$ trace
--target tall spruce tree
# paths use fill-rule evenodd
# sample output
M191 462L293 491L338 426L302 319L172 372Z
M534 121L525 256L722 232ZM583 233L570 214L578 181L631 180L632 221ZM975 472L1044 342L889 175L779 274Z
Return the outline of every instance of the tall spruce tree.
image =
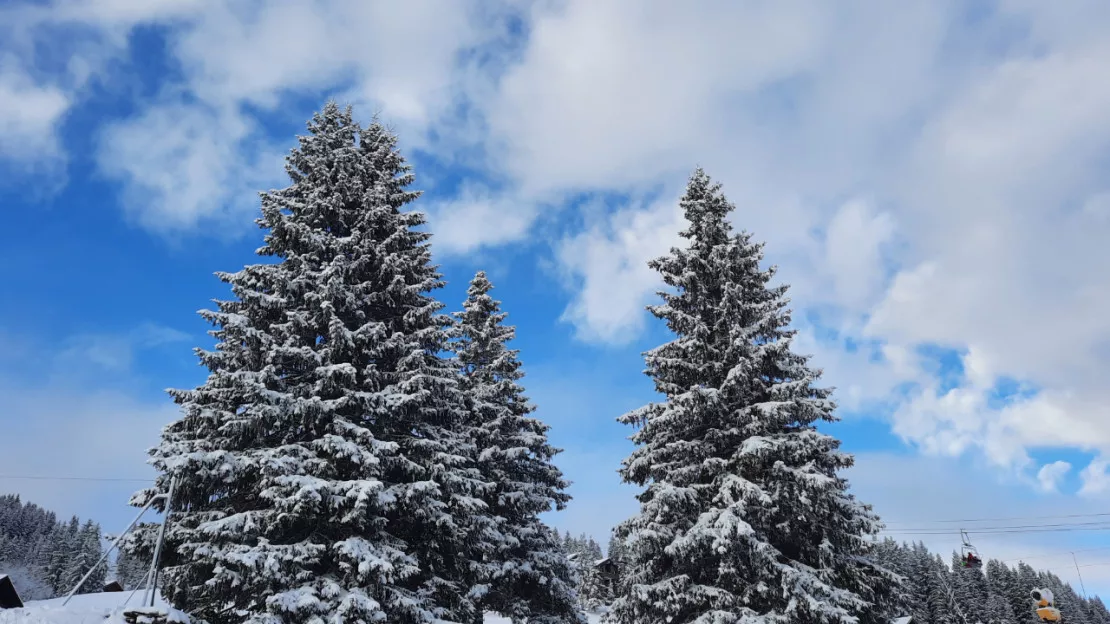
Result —
M477 472L456 368L443 356L450 319L430 294L443 284L431 262L422 213L403 209L420 194L407 188L414 178L396 146L396 137L378 122L362 128L346 111L331 102L308 123L308 133L287 158L288 188L261 194L262 217L256 222L267 231L259 255L276 260L219 275L236 297L200 314L215 326L216 349L196 351L210 373L206 382L195 389L170 391L183 414L167 427L151 461L161 474L154 488L136 494L132 504L142 505L177 479L159 586L173 604L212 623L396 622L405 624L473 621L475 607L468 593L470 551L488 487Z
M104 564L96 566L103 553L100 526L89 520L78 531L73 541L71 556L64 572L64 585L68 591L77 585L88 572L93 571L81 586L79 593L89 593L101 591L107 570Z
M552 460L559 451L548 443L548 426L531 416L534 409L519 383L523 377L518 352L506 346L515 336L515 328L504 323L507 316L489 293L493 287L484 272L478 272L470 283L462 311L456 313L453 347L462 371L461 387L467 398L471 420L469 428L475 436L482 479L496 485L485 498L493 523L489 550L481 554L476 582L481 586L480 606L511 618L513 622L585 622L576 605L571 568L562 542L540 519L538 514L555 509L563 510L570 497L564 492L568 485Z
M881 528L877 516L847 492L847 483L837 472L852 465L852 458L838 450L839 441L814 429L815 420L835 421L829 390L814 385L820 373L808 367L806 357L792 353L785 287L768 287L775 269L761 270L762 248L746 232L734 233L727 219L733 207L700 168L691 177L681 205L690 226L680 234L690 244L650 263L675 292L660 292L663 302L648 309L678 337L646 354L647 372L665 399L628 413L619 420L640 427L632 437L637 447L622 465L623 480L647 488L638 496L642 511L618 528L629 549L629 580L609 615L619 624L726 624L757 621L786 624L878 621L894 575L867 560L871 537Z
M80 523L77 517L73 516L68 523L58 523L48 541L50 550L44 566L44 581L51 586L57 595L72 590L71 575L71 568L79 547L79 537Z
M989 595L987 580L981 567L968 567L961 564L962 558L959 553L953 552L952 557L953 590L960 609L969 624L986 623L988 619L987 610L987 602Z

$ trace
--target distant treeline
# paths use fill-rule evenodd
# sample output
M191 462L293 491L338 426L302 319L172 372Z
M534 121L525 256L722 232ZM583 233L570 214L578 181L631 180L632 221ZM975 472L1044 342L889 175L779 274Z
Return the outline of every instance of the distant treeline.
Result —
M18 495L0 495L0 575L9 575L23 600L47 599L68 593L103 555L104 543L100 526L91 520L82 522L76 515L66 521L60 521L54 512L48 511L32 503L22 501ZM124 583L134 585L134 577L140 574L138 562L130 561L125 557L118 562L120 574L116 575L115 564L110 571L106 565L99 566L82 587L81 593L100 592L109 576L121 576Z

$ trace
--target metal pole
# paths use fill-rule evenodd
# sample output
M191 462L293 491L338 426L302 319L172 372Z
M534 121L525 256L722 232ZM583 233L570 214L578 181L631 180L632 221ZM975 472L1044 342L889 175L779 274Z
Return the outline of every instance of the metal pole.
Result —
M144 577L142 583L133 590L129 595L123 606L127 606L130 601L139 590L139 589L147 587L150 577L148 572ZM145 597L145 589L144 591L144 599Z
M155 551L149 574L149 579L150 595L149 600L144 599L144 604L148 604L153 607L156 593L157 575L157 568L160 558L166 529L171 511L171 508L176 481L176 476L171 477L170 484L166 500L165 512L162 525L159 532L158 540Z
M155 502L165 495L156 495L145 505L127 527L116 539L108 550L104 553L99 561L91 568L71 591L67 596L61 606L65 606L76 593L97 567L101 565L118 545L126 534L133 528L143 515L152 505Z
M1074 552L1072 552L1073 558L1073 562L1075 565L1076 569L1081 585L1081 590L1082 588L1084 598L1086 598L1086 595L1084 583L1081 574L1077 561L1076 557Z

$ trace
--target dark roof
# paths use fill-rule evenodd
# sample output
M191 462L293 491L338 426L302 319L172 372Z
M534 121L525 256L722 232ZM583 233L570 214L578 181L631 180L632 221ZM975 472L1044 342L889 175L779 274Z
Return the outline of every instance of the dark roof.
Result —
M7 575L0 575L0 609L22 608L23 604L16 591L10 579Z
M121 592L125 590L119 581L114 580L109 582L103 587L102 592Z

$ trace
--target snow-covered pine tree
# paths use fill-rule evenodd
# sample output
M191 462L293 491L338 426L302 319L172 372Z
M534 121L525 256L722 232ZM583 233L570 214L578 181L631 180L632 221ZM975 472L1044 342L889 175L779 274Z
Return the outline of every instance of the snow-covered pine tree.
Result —
M624 481L647 487L639 496L641 513L619 526L629 548L629 582L609 615L618 624L727 624L758 621L776 624L878 621L893 575L867 560L871 539L880 529L879 518L847 492L848 483L837 472L852 465L852 457L839 451L839 441L814 429L815 420L836 421L830 390L813 386L820 373L808 367L807 357L792 353L785 287L768 287L775 269L761 270L762 248L746 232L734 233L727 219L733 207L700 168L692 176L680 205L690 226L680 234L690 244L650 263L676 292L662 292L663 304L649 307L678 337L646 354L647 372L665 399L628 413L619 420L640 427L632 437L637 447L621 466Z
M15 539L7 534L0 533L0 567L5 563L15 563L18 544Z
M259 255L277 260L219 275L236 297L200 314L215 325L216 350L197 350L210 376L196 389L170 391L182 410L182 418L166 427L151 462L161 473L154 488L136 494L131 501L140 506L178 479L164 553L161 589L176 606L211 623L402 622L406 624L471 621L475 611L466 591L472 519L484 509L480 496L487 487L479 479L465 423L467 416L455 366L443 356L450 319L430 294L443 285L437 269L431 262L422 213L403 209L420 194L407 188L414 178L396 146L396 137L378 122L360 128L348 110L330 103L308 123L308 132L286 159L291 186L262 194L261 227L267 230Z
M1110 611L1099 596L1095 596L1090 599L1091 609L1097 621L1103 624L1110 624Z
M873 545L871 556L872 561L899 576L899 582L893 584L889 595L882 605L877 605L875 609L882 608L886 620L891 620L911 614L916 604L911 597L912 584L910 580L915 571L913 553L905 544L896 542L889 537Z
M962 557L960 553L954 552L952 556L952 578L953 590L960 608L967 619L969 624L986 623L988 618L986 608L989 595L987 582L981 567L968 567L961 565Z
M73 516L68 523L58 523L49 540L49 553L44 572L44 581L52 587L55 593L60 594L71 590L70 575L73 560L78 550L80 523L77 517Z
M540 519L539 514L553 509L563 510L570 497L564 491L569 486L552 460L561 451L548 444L548 426L531 416L534 409L519 382L524 377L517 351L506 346L515 336L515 327L505 324L506 314L490 293L493 287L484 272L479 271L470 283L462 311L455 314L452 346L462 373L460 386L467 399L471 420L469 428L475 437L482 479L497 486L484 497L494 524L490 551L484 552L476 581L481 587L480 607L509 616L513 622L585 622L576 606L570 566L564 547Z
M1036 619L1032 609L1032 600L1030 596L1031 587L1023 587L1020 583L1017 571L1008 567L1004 563L993 561L987 561L986 569L989 588L991 593L1000 595L1005 599L1016 624L1031 624L1032 620Z
M624 542L617 537L614 532L609 542L606 555L613 563L617 571L616 587L618 592L626 574L626 564L627 556L625 551Z
M1089 613L1086 607L1086 602L1070 584L1065 582L1054 574L1050 574L1052 581L1048 584L1054 593L1056 606L1060 609L1062 621L1068 624L1093 624L1089 618Z
M611 587L595 565L585 565L582 570L578 593L579 602L585 611L597 611L601 607L609 605L614 598Z
M1011 599L1015 607L1015 614L1024 622L1030 624L1040 621L1035 614L1035 609L1029 593L1032 589L1044 586L1042 580L1034 568L1024 562L1019 562L1015 572L1015 579L1016 585ZM1020 594L1022 599L1021 603L1017 602L1017 598Z
M149 572L150 562L129 551L121 551L116 559L115 568L115 578L125 589L132 590L144 586L146 577Z
M1016 618L1009 603L1003 595L992 593L988 597L987 603L985 606L985 613L986 617L985 624L1017 624Z
M99 560L103 554L100 527L89 519L79 530L74 541L72 555L65 572L64 586L66 591L72 590ZM96 567L93 572L81 587L78 593L90 593L99 591L103 588L106 572L106 568L103 564Z

